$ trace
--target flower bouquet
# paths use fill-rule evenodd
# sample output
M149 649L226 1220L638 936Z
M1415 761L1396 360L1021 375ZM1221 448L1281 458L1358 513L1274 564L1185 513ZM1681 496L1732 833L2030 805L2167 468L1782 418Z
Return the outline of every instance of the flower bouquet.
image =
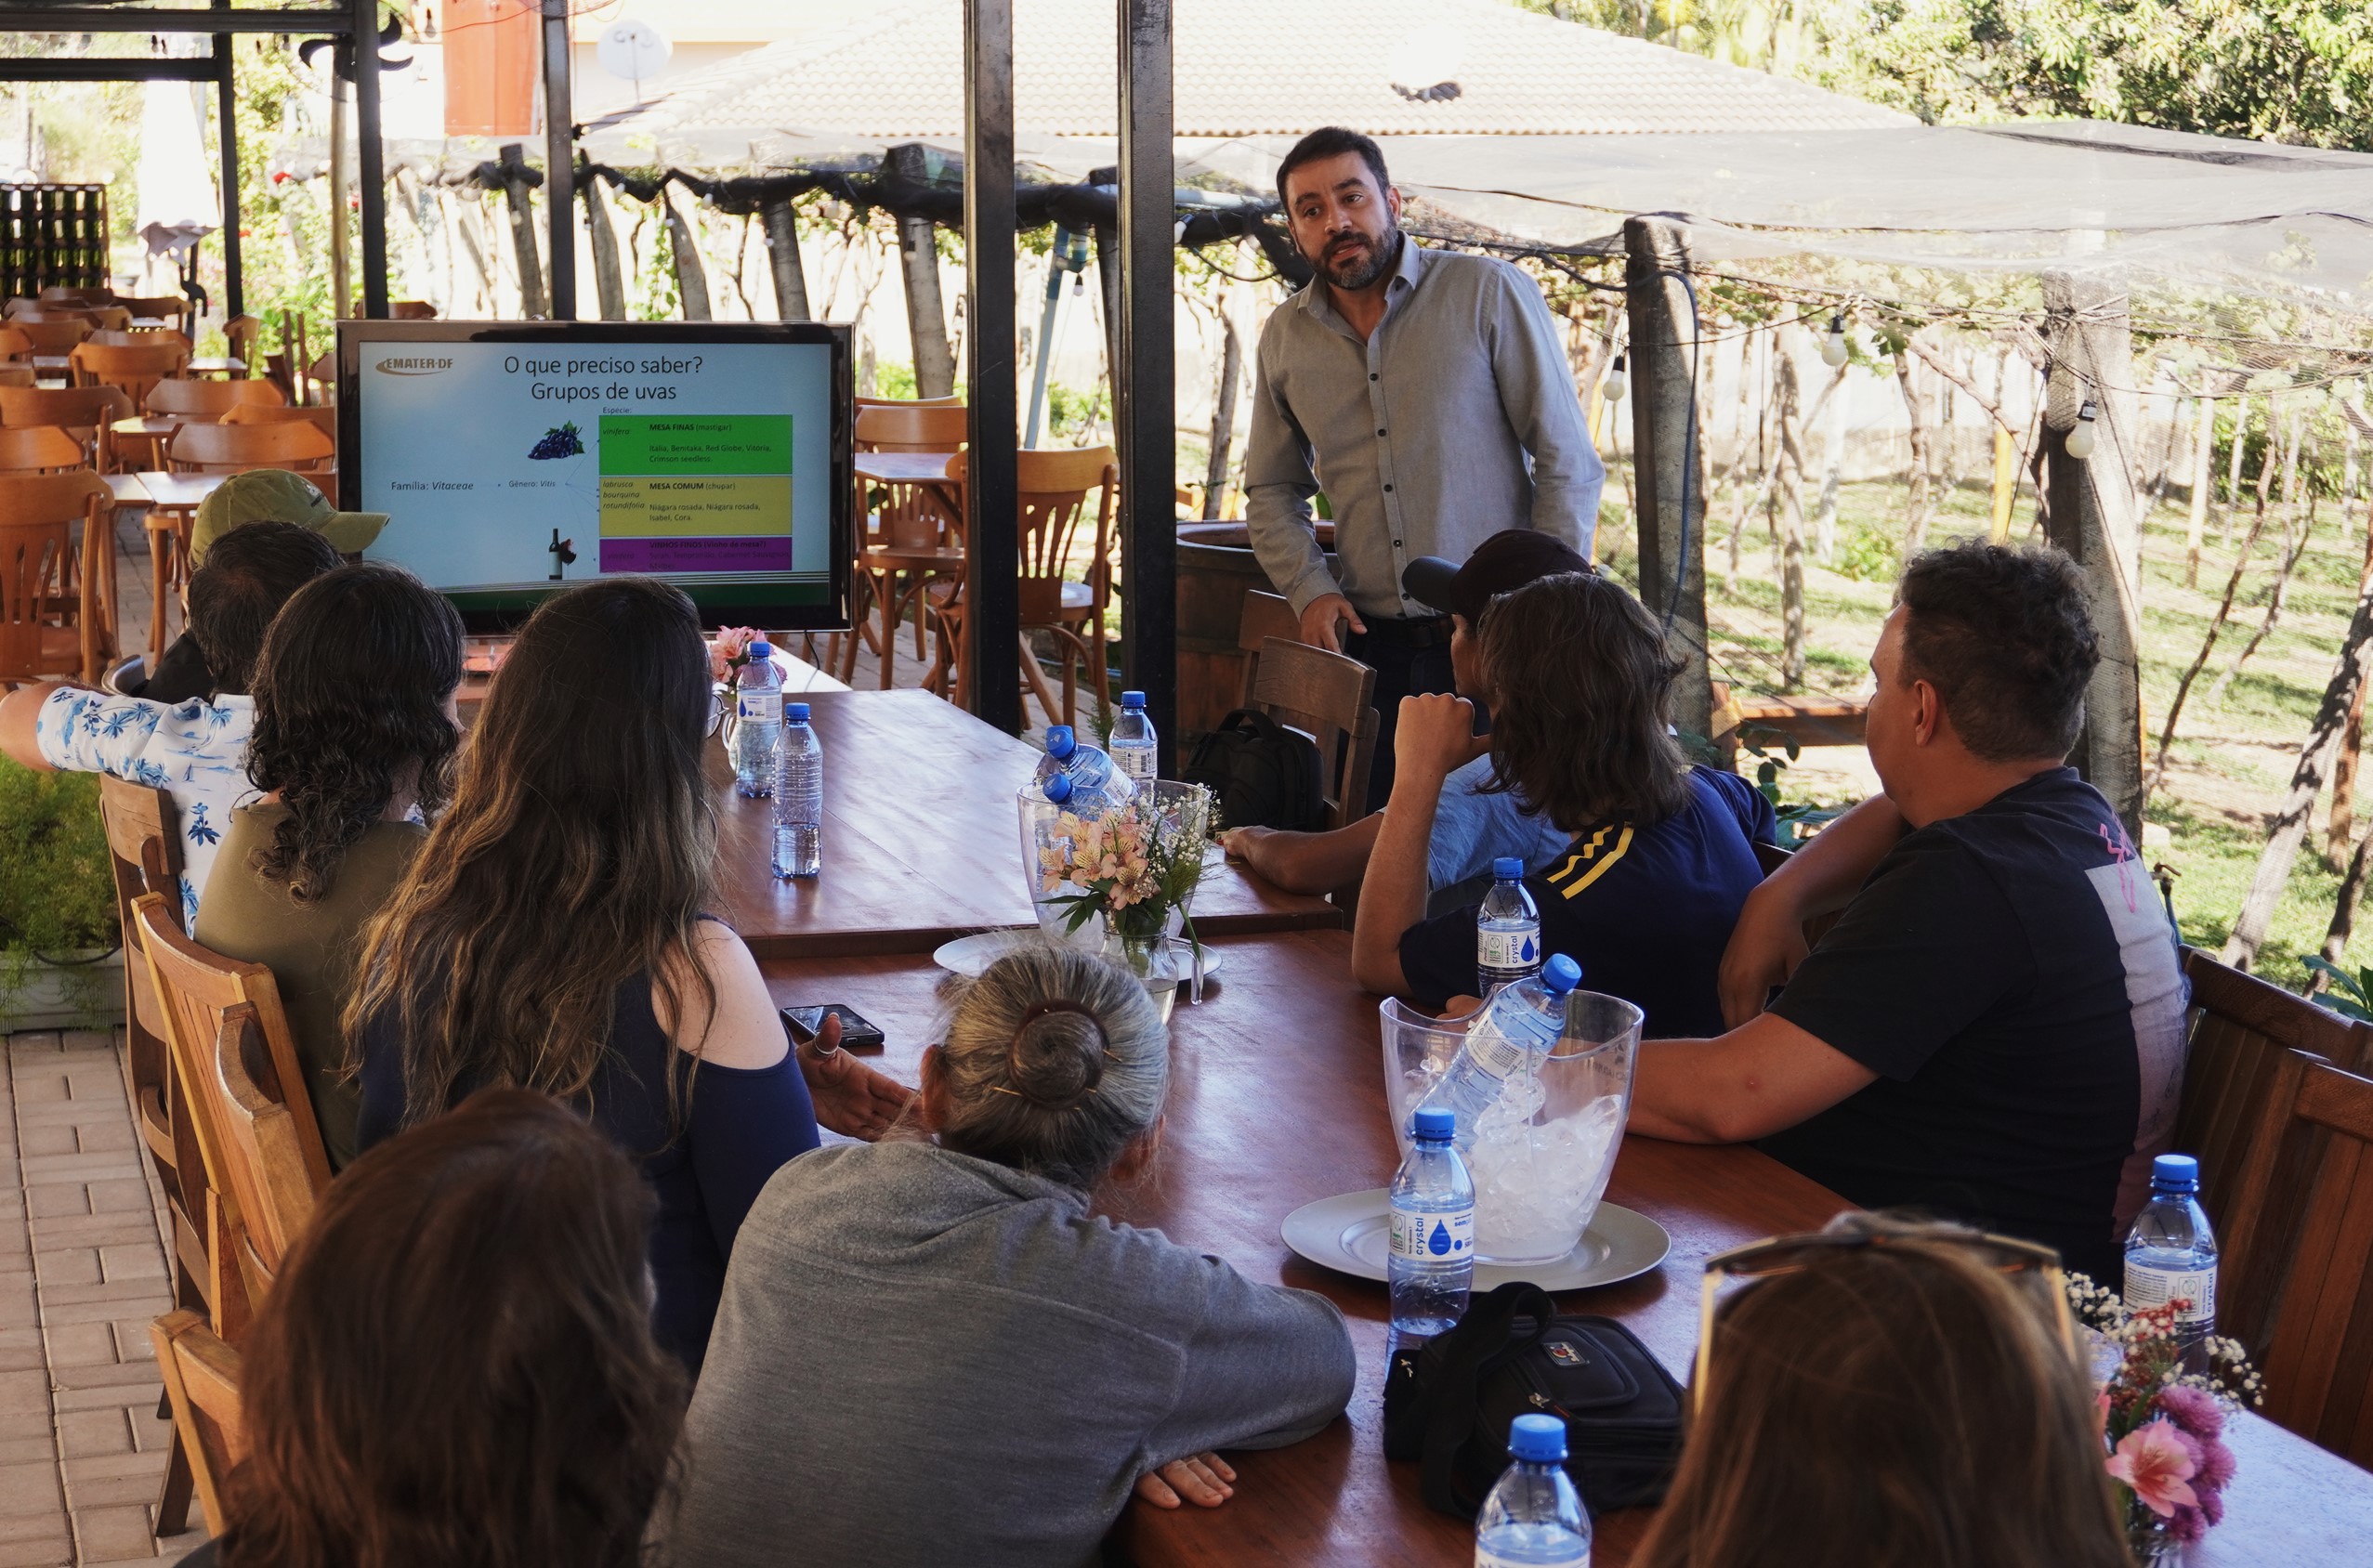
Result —
M1181 977L1168 945L1173 920L1183 928L1192 949L1191 900L1201 873L1211 817L1211 792L1202 787L1159 782L1141 787L1136 796L1120 808L1087 816L1048 807L1025 817L1028 850L1034 856L1033 890L1036 904L1067 938L1077 936L1092 920L1102 922L1105 955L1137 973L1166 1005Z
M2262 1384L2241 1345L2212 1336L2197 1346L2188 1360L2177 1337L2177 1317L2192 1304L2183 1298L2145 1309L2130 1309L2114 1293L2079 1275L2067 1277L2071 1308L2099 1337L2098 1372L2115 1355L2098 1396L2106 1467L2125 1505L2130 1547L2138 1565L2176 1561L2183 1547L2196 1542L2223 1517L2222 1495L2235 1473L2235 1457L2221 1437L2228 1415L2262 1402Z
M750 646L761 638L761 634L750 627L721 627L709 647L713 682L729 691L737 690L741 672L750 661Z

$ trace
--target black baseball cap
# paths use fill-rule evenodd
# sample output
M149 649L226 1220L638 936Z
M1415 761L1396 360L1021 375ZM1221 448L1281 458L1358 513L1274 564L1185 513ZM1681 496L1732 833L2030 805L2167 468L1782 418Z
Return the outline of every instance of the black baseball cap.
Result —
M1402 588L1409 596L1439 611L1463 617L1471 629L1477 625L1493 599L1547 576L1593 570L1589 561L1558 538L1533 529L1511 529L1485 539L1462 567L1439 556L1422 556L1410 561L1403 572Z

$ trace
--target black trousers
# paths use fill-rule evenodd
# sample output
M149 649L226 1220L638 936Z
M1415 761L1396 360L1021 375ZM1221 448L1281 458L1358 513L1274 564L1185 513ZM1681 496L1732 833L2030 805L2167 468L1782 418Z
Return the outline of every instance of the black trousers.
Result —
M1346 635L1344 652L1376 671L1372 699L1380 723L1367 804L1370 811L1381 809L1389 795L1396 770L1394 750L1399 703L1404 696L1453 692L1449 619L1391 620L1365 616L1370 631Z

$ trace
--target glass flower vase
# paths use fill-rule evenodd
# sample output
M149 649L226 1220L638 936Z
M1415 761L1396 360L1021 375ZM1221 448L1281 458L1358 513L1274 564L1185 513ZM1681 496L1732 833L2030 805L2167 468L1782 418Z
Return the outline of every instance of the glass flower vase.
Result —
M1114 931L1108 935L1103 957L1136 974L1154 1000L1162 1023L1168 1024L1180 979L1175 950L1161 934L1132 934Z

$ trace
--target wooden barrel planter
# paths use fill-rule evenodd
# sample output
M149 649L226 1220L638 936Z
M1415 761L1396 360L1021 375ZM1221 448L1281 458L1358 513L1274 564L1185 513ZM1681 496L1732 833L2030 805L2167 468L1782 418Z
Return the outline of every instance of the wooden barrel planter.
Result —
M1250 657L1239 647L1239 630L1247 592L1276 592L1251 548L1247 528L1240 520L1179 524L1176 571L1178 725L1184 741L1212 730L1238 702ZM1322 520L1318 525L1320 547L1332 550L1333 523Z

